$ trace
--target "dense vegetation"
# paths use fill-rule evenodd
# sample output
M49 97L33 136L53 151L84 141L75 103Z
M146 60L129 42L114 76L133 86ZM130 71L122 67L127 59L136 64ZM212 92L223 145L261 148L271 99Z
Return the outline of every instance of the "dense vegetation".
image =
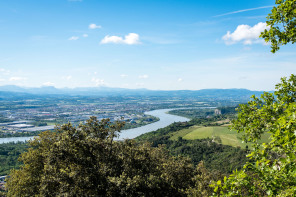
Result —
M232 196L265 196L269 195L274 196L296 196L296 133L296 75L291 75L290 79L282 78L282 82L276 85L277 90L273 93L265 93L259 98L253 96L251 101L248 104L240 105L237 119L233 121L233 129L244 133L243 138L244 142L253 142L253 148L248 156L250 159L245 165L243 170L234 172L232 175L222 181L217 182L216 189L217 195ZM269 133L271 141L268 143L260 143L259 141L263 133Z
M195 168L189 159L180 156L176 157L170 156L162 146L158 147L152 147L146 143L137 144L135 141L131 140L120 142L112 141L122 127L122 123L112 124L107 120L98 121L94 116L85 125L81 125L77 128L69 124L65 124L56 132L44 132L36 139L30 142L28 152L23 153L19 159L25 164L18 170L13 170L7 182L8 196L185 196L190 195L203 196L207 196L214 191L209 186L210 180L216 180L220 177L219 174L210 174L201 163Z
M0 138L4 138L17 137L25 137L36 136L42 132L43 131L39 131L25 132L21 132L11 133L1 132L0 130Z
M19 143L12 143L0 144L0 176L1 176L9 174L11 168L19 168L21 164L22 163L17 161L17 160L21 153L22 153L26 150L27 146L27 144L22 142L17 142Z
M247 160L245 156L249 150L242 150L241 148L222 145L209 138L205 139L185 140L180 137L176 140L171 139L172 134L185 128L189 128L193 125L211 125L216 118L209 119L205 118L201 119L194 119L188 122L180 123L176 123L172 124L167 127L159 129L157 131L144 134L136 138L140 142L147 141L151 143L153 147L157 147L160 145L167 145L165 146L173 156L182 155L191 158L192 162L196 165L200 162L203 161L206 168L210 170L218 171L225 174L231 173L234 169L241 169Z
M212 108L198 108L180 109L169 111L170 114L187 117L188 118L190 119L205 118L207 117L210 118L214 116L218 116L217 120L218 119L232 119L235 117L236 113L235 108L236 110L236 107L228 106L222 106L224 107ZM215 114L215 109L218 109L221 113L220 117L219 114Z
M171 154L175 156L179 155L188 156L196 166L199 162L203 161L206 168L213 171L218 171L224 174L230 174L233 170L242 168L246 161L247 150L243 150L240 148L236 148L229 146L227 146L214 142L210 139L187 140L183 140L181 137L177 140L169 140L169 136L165 136L157 138L151 139L154 147L164 144Z
M179 116L183 116L189 118L189 119L204 118L208 116L213 116L214 114L214 108L200 108L196 109L192 108L194 109L180 109L169 111L169 114L177 115Z

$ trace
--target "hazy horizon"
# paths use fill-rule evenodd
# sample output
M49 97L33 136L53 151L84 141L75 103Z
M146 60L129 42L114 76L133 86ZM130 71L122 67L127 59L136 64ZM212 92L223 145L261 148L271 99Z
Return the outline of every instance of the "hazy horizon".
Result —
M158 91L190 91L209 90L216 90L214 89L221 90L229 90L231 89L236 90L240 90L259 91L273 91L276 89L268 90L255 90L244 88L213 88L195 89L153 89L137 87L135 88L124 88L120 87L102 86L89 86L67 87L57 87L53 85L51 86L44 85L38 86L22 86L10 84L6 84L8 85L0 85L0 89L1 87L10 86L14 86L26 89L35 88L54 88L59 90L64 89L68 89L75 90L73 89L94 88L103 88L118 89L135 90L139 90Z

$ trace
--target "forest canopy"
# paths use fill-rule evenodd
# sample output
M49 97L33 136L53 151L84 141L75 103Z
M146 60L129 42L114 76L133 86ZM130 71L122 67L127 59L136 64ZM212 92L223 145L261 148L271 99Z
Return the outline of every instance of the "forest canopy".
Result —
M57 132L43 132L39 136L29 143L29 147L28 151L22 154L20 158L24 165L20 169L12 171L7 182L8 196L121 196L186 196L190 193L196 192L195 188L198 187L203 196L207 196L210 192L209 183L212 179L201 163L196 169L188 158L170 156L162 146L154 148L147 143L137 144L132 140L127 140L122 142L113 140L123 126L122 123L113 124L107 119L99 121L93 116L87 123L76 128L69 124L62 125Z

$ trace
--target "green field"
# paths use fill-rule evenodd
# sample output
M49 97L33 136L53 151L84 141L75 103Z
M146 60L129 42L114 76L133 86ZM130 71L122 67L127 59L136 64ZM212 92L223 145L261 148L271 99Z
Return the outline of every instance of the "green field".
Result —
M241 138L242 134L238 133L235 131L230 131L228 127L229 126L210 126L212 127L195 126L189 127L191 128L181 130L173 133L170 139L173 140L177 140L179 136L180 137L187 140L202 139L207 138L214 139L215 142L221 143L225 145L229 145L235 147L239 146L240 147L245 148L247 144L243 143L242 142ZM268 142L270 134L265 133L262 137L261 143L262 142ZM218 139L220 138L221 140Z

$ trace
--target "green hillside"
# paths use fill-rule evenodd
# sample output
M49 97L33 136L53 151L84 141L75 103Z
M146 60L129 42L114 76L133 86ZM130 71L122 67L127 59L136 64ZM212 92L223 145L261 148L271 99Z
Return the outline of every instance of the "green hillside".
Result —
M245 148L247 144L243 143L242 144L241 136L242 134L235 131L233 131L229 130L228 125L216 126L203 126L195 125L188 128L180 130L175 132L171 134L170 140L176 140L180 137L181 137L186 140L204 139L209 138L218 143L220 143L224 145L229 145L234 147L238 147ZM267 133L262 136L261 141L262 142L268 142L270 134Z

